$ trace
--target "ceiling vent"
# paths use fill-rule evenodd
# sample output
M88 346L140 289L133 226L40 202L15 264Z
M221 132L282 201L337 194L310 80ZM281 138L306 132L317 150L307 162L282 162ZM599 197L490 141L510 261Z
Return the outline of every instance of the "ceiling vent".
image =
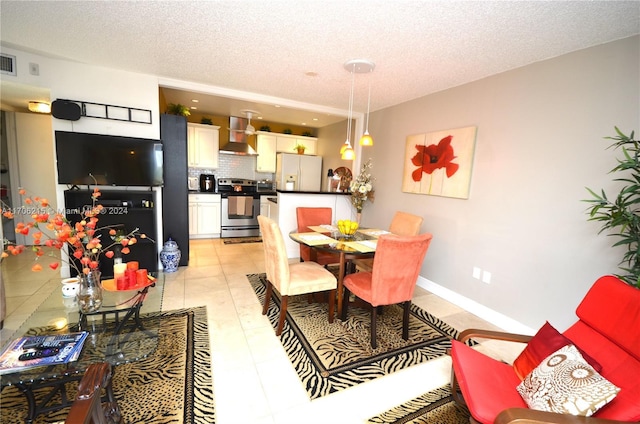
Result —
M10 75L16 76L16 67L15 65L16 57L11 55L6 54L2 53L4 54L0 54L0 73Z

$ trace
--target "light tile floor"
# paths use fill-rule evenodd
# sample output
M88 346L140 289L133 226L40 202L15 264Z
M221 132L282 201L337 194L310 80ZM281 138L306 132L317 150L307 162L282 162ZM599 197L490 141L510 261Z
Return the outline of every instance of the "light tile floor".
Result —
M178 272L166 275L163 309L167 310L204 305L208 311L217 424L346 423L363 423L368 418L449 382L451 365L450 357L444 357L311 401L299 380L269 322L261 313L261 306L247 280L246 274L264 272L264 257L262 243L234 244L225 245L221 239L191 240L189 267L179 267ZM6 290L8 314L0 338L5 341L52 290L60 290L60 278L57 272L43 265L44 271L35 274L30 270L32 262L28 254L5 259L2 263L2 275ZM452 304L418 287L413 302L459 330L472 327L493 329L497 328ZM479 347L496 357L510 362L522 347L488 342Z

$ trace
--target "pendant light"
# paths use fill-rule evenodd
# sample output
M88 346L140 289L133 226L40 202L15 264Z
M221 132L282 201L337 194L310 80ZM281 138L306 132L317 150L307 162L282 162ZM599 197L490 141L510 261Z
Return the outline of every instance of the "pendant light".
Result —
M370 108L371 88L371 76L369 76L368 102L367 107L367 111L366 126L365 131L359 142L361 146L373 146L373 140L369 132L369 127L368 129L369 123ZM369 71L372 72L373 68Z
M351 145L350 140L352 128L353 108L354 85L355 79L355 73L362 73L371 72L375 66L374 62L362 59L355 59L345 62L344 68L351 73L351 87L350 91L348 115L347 130L347 136L345 142L340 151L341 159L346 160L355 160L355 153Z

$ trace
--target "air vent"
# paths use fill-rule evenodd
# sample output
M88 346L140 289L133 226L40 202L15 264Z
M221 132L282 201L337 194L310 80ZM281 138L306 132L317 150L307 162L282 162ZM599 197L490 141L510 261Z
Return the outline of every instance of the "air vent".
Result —
M11 55L5 54L0 54L0 73L10 75L16 76L16 68L15 63L16 57Z

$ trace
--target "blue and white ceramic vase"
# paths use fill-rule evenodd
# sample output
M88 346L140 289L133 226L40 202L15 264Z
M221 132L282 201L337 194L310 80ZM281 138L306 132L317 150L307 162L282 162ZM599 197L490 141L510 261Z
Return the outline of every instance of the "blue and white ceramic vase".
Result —
M164 244L159 256L165 273L170 273L178 271L179 262L181 257L181 253L176 242L169 238L167 242Z

